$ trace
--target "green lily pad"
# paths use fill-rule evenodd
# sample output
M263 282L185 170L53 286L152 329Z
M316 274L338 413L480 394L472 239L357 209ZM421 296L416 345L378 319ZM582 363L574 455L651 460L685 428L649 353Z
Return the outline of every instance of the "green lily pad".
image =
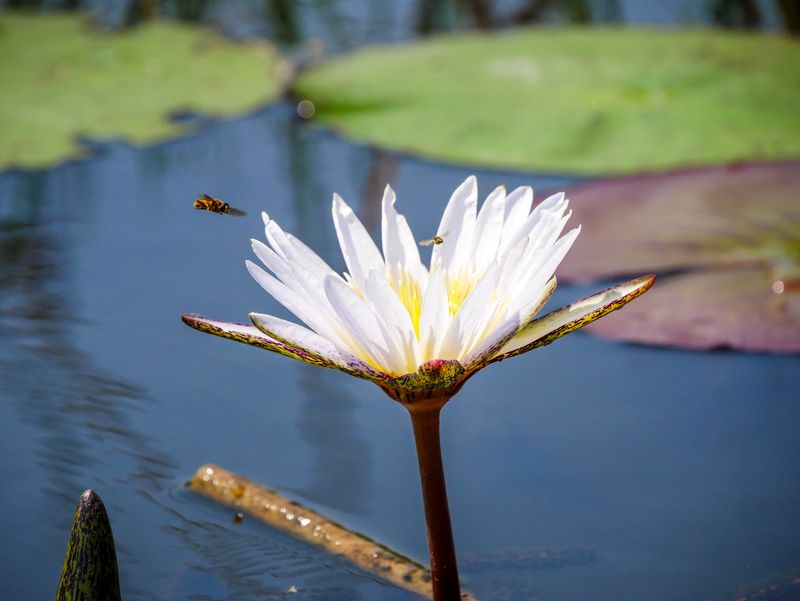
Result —
M762 352L800 353L800 163L735 165L589 182L568 191L574 220L583 224L582 233L558 271L561 281L601 280L649 270L661 275L657 284L649 294L623 311L590 325L588 330L605 337L693 349L729 348Z
M161 21L124 33L104 33L93 31L87 18L59 15L0 14L0 160L0 169L11 166L39 167L82 156L86 151L74 142L77 136L99 139L123 137L136 144L151 143L185 133L191 125L169 121L168 114L185 111L218 117L250 111L265 104L281 92L280 75L285 69L273 47L265 43L238 43L225 39L208 29Z
M797 114L797 99L800 95L800 45L782 36L729 33L710 30L574 29L527 29L501 34L480 33L442 37L416 44L372 47L322 65L303 74L295 83L295 93L316 105L315 118L353 138L447 162L539 171L610 174L748 159L770 160L800 157L800 121Z

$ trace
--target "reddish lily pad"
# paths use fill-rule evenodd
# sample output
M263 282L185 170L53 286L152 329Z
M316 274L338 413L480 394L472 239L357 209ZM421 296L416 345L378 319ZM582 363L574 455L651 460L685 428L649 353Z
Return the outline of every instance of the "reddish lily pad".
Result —
M759 268L704 270L661 279L653 291L621 312L610 315L590 326L590 331L602 337L652 344L703 350L723 347L763 352L800 353L800 294L790 293L776 294L772 289L773 280L765 270Z
M727 348L751 351L797 353L800 349L800 163L744 164L590 182L569 190L574 220L584 225L582 234L559 270L560 281L592 281L651 270L663 276L650 294L622 312L590 326L592 332L605 337L651 344L696 349Z

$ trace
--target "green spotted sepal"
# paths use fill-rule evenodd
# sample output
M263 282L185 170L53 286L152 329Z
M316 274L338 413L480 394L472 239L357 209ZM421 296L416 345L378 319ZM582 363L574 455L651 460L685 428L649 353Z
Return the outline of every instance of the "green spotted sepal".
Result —
M361 361L351 356L347 356L334 352L323 353L291 343L287 340L267 335L260 329L252 325L216 320L198 314L188 313L181 316L184 323L196 330L273 352L317 366L341 370L350 375L372 381L383 381L387 376ZM252 314L251 319L258 319L259 314Z
M546 345L565 335L577 330L618 309L646 292L655 281L655 275L649 274L617 285L561 308L534 320L518 332L490 362L500 361Z

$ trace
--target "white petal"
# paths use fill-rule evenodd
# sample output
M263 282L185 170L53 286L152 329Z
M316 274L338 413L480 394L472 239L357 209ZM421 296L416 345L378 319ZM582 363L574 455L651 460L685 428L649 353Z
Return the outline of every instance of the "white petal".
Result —
M376 317L369 306L346 284L334 278L326 278L323 285L325 294L332 306L339 323L345 329L340 334L347 346L356 354L362 358L383 367L388 371L394 367L393 363L396 358L391 355L389 345L384 338Z
M332 341L341 344L341 340L330 322L330 317L318 306L313 305L301 294L292 289L250 261L246 261L247 268L253 278L274 298L318 334Z
M560 235L571 216L571 211L566 212L566 214L560 215L561 211L557 209L552 211L547 211L541 220L533 227L529 236L535 243L536 249L546 249L554 244ZM563 207L566 208L566 202Z
M404 216L398 213L395 208L396 197L394 191L387 184L382 201L382 242L384 258L387 268L396 280L398 276L396 272L398 264L418 282L423 289L427 282L427 270L423 265L420 258L419 249L411 230Z
M412 321L406 309L395 292L386 280L385 274L374 270L370 274L364 294L364 299L376 315L381 332L391 355L398 358L393 364L394 368L402 373L407 373L415 371L414 342L416 337Z
M476 285L464 301L454 319L440 343L439 351L444 353L440 358L462 358L469 350L469 346L479 321L483 317L491 316L497 305L497 300L492 298L496 291L497 282L500 272L500 265L496 261L489 266L483 277Z
M265 228L265 237L268 243L273 250L277 254L284 260L288 260L285 250L289 243L285 241L285 234L278 224L272 220L266 212L262 212L262 218Z
M286 233L286 236L297 256L302 259L309 269L313 271L320 277L324 277L326 275L339 276L320 256L301 241L290 233Z
M445 332L450 322L448 295L443 275L440 270L434 269L430 276L423 296L420 317L419 333L420 347L417 352L424 354L417 357L418 363L424 363L427 359L435 358L432 354L436 346L436 338L437 332ZM423 348L432 349L427 352L423 352Z
M430 327L423 330L421 328L420 339L416 351L416 361L417 365L421 365L428 361L431 358L436 357L435 351L436 343L436 333L431 325Z
M556 286L556 278L551 278L543 291L528 304L524 312L520 312L512 316L482 339L467 356L463 362L465 369L469 370L485 363L495 355L507 344L509 340L517 334L521 328L528 324L535 315L539 312L551 295Z
M461 260L471 255L477 211L477 181L475 176L469 176L453 193L445 209L436 235L444 237L444 242L433 246L431 262L431 272L434 265L440 262L443 269L452 271L458 268Z
M249 318L258 329L277 341L287 344L294 348L306 353L311 357L321 361L325 361L342 370L368 377L381 377L386 375L380 373L350 353L340 348L327 339L300 325L270 315L251 313Z
M263 243L255 239L251 239L251 246L255 254L270 271L280 280L289 287L293 289L300 286L299 282L295 282L295 276L291 269L285 260L269 247Z
M334 194L333 198L332 209L333 218L341 250L348 268L349 273L357 287L361 289L365 287L369 272L374 269L384 270L384 261L374 242L360 221L352 210L339 195Z
M547 253L542 253L541 257L536 257L537 265L531 267L531 275L527 278L521 280L520 285L512 293L517 300L509 305L506 316L510 318L524 311L529 298L536 298L555 272L558 266L571 247L580 232L580 226L573 229L560 239L556 243Z
M565 192L559 192L554 194L553 194L540 202L534 210L551 210L560 205L565 201Z
M527 186L517 188L506 197L504 223L503 228L502 239L500 245L500 254L509 248L520 238L519 234L524 226L530 213L533 199L533 191L531 187Z
M484 269L495 259L502 234L504 218L506 192L504 186L499 186L485 200L478 215L476 224L474 242L474 254L476 262L476 272L480 273Z
M514 238L510 238L504 242L511 245L515 244L518 239L524 236L529 237L539 249L550 245L558 236L563 228L562 217L567 207L568 202L562 193L550 197L538 205L530 214ZM560 228L555 229L560 222Z
M581 230L581 225L571 230L557 241L553 245L550 249L541 253L542 261L541 259L535 269L537 273L535 278L531 278L531 280L538 279L542 286L552 276L575 241ZM530 279L528 284L530 286Z
M316 268L313 263L309 264L306 259L289 255L289 261L285 260L270 248L256 240L252 240L252 248L261 261L290 289L299 295L319 311L326 314L331 314L331 306L324 294L322 283L326 274L319 275L313 272ZM331 273L331 277L338 277L335 273Z
M518 332L521 326L519 318L515 317L508 320L497 327L488 335L478 342L462 361L463 366L468 370L484 363L492 356L497 353L512 336Z
M370 273L365 291L364 298L373 310L382 320L392 324L402 333L402 339L405 340L408 334L414 334L414 328L410 315L395 292L388 283L383 273L373 269Z
M315 281L315 285L328 275L337 275L328 264L309 248L295 237L283 231L275 221L270 219L266 213L262 213L265 225L265 234L272 250L292 268L299 276L307 272L313 274ZM318 298L321 294L321 286L320 291L316 294ZM303 269L293 269L298 266ZM304 283L301 278L300 283Z
M500 294L506 296L515 296L515 289L519 291L519 280L523 278L526 280L532 276L534 266L531 261L525 262L524 258L532 245L528 237L524 237L513 246L499 262L500 268L500 273L497 286ZM535 255L533 258L538 259Z

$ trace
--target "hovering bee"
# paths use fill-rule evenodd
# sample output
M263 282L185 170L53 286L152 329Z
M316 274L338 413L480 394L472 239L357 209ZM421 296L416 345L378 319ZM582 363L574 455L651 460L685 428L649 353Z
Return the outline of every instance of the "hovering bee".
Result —
M207 194L204 194L196 199L193 205L196 210L204 210L219 214L226 214L234 216L243 216L247 213L238 209L231 207L227 202L214 198Z
M425 247L429 246L442 244L446 235L447 237L448 231L440 235L436 235L432 238L418 242L419 245Z

